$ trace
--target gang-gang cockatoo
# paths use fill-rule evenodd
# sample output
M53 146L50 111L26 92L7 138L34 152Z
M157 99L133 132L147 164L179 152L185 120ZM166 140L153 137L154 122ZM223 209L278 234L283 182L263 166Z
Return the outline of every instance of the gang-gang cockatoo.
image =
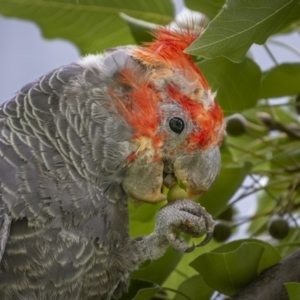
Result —
M172 32L166 29L160 29L156 32L154 41L143 46L121 47L107 50L104 55L92 55L82 58L79 62L61 67L26 85L15 96L0 107L0 300L101 300L118 299L128 289L130 274L143 260L160 258L169 245L177 251L186 252L194 249L176 235L177 230L194 237L208 234L206 241L210 238L213 226L212 219L199 204L187 199L180 199L163 207L158 213L154 232L148 236L133 239L129 236L127 203L129 197L140 202L158 203L167 199L161 190L166 181L179 180L186 186L188 197L192 198L208 190L218 174L220 166L219 148L224 132L223 115L204 77L184 49L199 35L191 30Z

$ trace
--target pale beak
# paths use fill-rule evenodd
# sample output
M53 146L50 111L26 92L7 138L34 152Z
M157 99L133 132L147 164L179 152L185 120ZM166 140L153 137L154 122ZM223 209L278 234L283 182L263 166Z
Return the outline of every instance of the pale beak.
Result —
M202 194L208 190L214 182L219 172L221 164L220 152L218 147L215 147L205 151L200 151L195 152L190 156L180 156L175 159L174 166L174 172L177 179L181 180L184 185L186 186L187 190L188 197L192 199Z

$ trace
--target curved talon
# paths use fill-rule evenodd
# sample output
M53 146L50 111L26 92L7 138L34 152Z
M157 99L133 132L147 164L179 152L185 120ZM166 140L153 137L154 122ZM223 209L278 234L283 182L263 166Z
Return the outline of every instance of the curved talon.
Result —
M195 248L196 247L198 247L193 243L192 245L187 248L187 249L183 252L188 253L192 252Z
M205 239L200 243L195 246L196 247L200 247L205 245L208 244L213 237L213 231L209 231L211 232L207 232Z

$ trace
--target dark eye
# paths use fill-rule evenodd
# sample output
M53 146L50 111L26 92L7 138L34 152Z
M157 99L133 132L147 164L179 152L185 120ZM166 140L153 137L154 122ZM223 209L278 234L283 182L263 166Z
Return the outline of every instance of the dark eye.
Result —
M184 122L181 118L177 117L174 117L169 120L169 125L172 131L178 134L180 134L184 129Z

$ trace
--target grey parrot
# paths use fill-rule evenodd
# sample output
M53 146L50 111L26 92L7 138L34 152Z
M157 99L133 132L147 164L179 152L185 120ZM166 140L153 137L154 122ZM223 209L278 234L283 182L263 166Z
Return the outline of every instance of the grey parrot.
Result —
M105 50L104 55L89 55L79 61L54 70L25 86L11 99L0 106L0 300L100 300L119 299L128 288L131 273L143 262L161 257L169 246L180 252L189 252L195 248L179 237L175 232L182 231L195 238L207 234L203 244L210 238L214 222L208 213L198 204L190 200L208 190L214 181L220 169L220 155L219 148L224 132L223 114L205 78L184 49L194 41L198 34L191 31L172 32L166 29L158 29L154 41L143 46L127 46ZM164 185L169 187L178 181L185 185L188 197L165 205L158 212L154 232L148 236L130 238L128 229L129 221L127 205L129 197L136 202L158 203L166 200L166 195L161 192Z

